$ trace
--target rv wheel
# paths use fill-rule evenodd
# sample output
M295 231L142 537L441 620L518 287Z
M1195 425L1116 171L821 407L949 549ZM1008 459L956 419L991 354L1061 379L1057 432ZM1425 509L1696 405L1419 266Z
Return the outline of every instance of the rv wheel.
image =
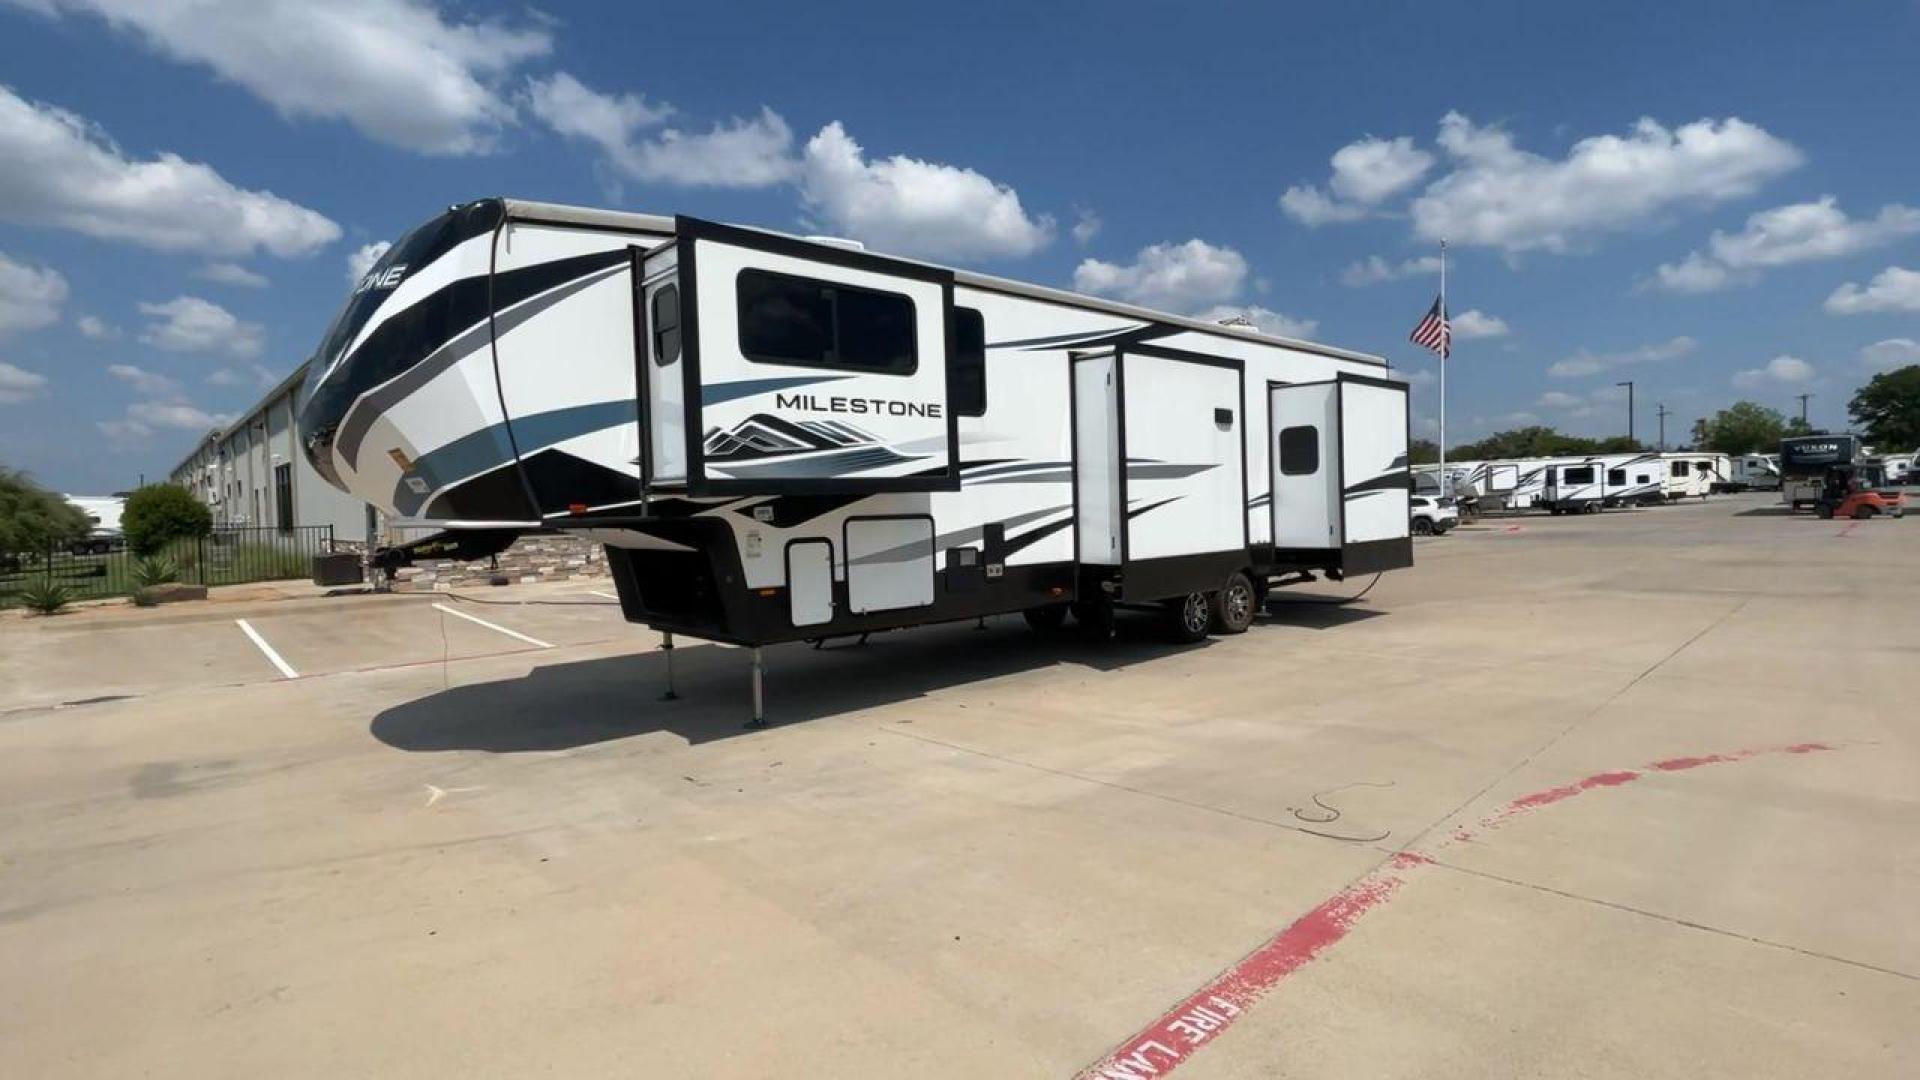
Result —
M1213 618L1212 603L1208 594L1196 592L1165 602L1169 617L1169 628L1172 639L1181 644L1195 643L1205 639L1211 627Z
M1816 504L1815 510L1817 517L1824 520L1831 519L1834 515L1834 508L1830 503L1822 503Z
M1215 631L1226 634L1244 633L1250 626L1256 614L1256 594L1252 584L1245 574L1237 572L1230 577L1221 591L1213 595L1211 626Z
M1046 633L1057 631L1063 626L1068 610L1065 604L1055 604L1026 609L1022 615L1030 628L1037 632Z
M1876 511L1872 506L1860 506L1853 511L1851 516L1856 520L1863 520L1873 517Z

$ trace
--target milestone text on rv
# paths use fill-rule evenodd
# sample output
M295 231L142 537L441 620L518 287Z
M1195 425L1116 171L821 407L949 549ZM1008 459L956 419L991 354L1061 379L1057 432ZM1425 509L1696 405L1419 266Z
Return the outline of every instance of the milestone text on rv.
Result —
M300 418L301 445L323 477L397 518L495 538L538 529L580 532L605 545L626 618L666 631L751 646L1017 611L1044 626L1072 607L1084 621L1120 605L1162 605L1183 636L1244 629L1268 587L1324 574L1335 578L1410 566L1407 388L1374 357L795 237L695 220L491 199L456 206L398 241L358 284L315 354Z

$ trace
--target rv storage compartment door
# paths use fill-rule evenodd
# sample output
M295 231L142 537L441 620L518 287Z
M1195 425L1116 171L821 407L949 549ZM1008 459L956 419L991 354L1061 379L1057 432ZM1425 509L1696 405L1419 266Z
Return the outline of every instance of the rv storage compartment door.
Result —
M1233 571L1247 564L1241 371L1238 362L1138 346L1121 350L1118 385L1122 419L1120 434L1125 525L1122 585L1125 600L1148 600L1220 588Z
M1320 556L1329 556L1341 545L1338 383L1330 382L1275 386L1270 389L1269 456L1272 497L1272 530L1278 562L1315 564Z
M1411 566L1409 449L1408 442L1408 394L1406 384L1342 374L1337 385L1340 413L1339 430L1342 479L1342 539L1341 568L1345 574L1369 573Z
M931 517L903 517L849 518L845 524L844 539L848 604L853 615L931 605L934 595L934 531Z
M1074 359L1072 366L1075 477L1077 500L1078 559L1082 564L1112 566L1120 565L1123 522L1119 465L1119 430L1116 406L1115 375L1116 358L1112 354Z
M787 548L787 568L791 621L794 626L809 626L827 623L833 618L832 545L828 540L810 539L791 542Z
M677 219L681 336L690 427L687 433L688 481L691 493L856 493L957 491L958 469L954 419L948 405L948 348L953 320L951 272L829 245L681 218Z

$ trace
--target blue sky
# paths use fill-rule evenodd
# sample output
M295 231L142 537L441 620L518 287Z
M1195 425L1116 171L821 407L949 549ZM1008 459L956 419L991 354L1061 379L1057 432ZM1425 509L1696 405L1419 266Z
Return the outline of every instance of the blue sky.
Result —
M1418 424L1431 433L1433 362L1404 339L1437 287L1427 259L1447 235L1457 352L1449 366L1449 441L1534 421L1593 435L1625 427L1614 381L1637 381L1640 432L1652 435L1657 401L1674 410L1668 435L1741 396L1791 411L1807 391L1816 425L1844 427L1844 402L1872 370L1920 361L1919 5L1762 3L1216 5L455 3L451 0L0 0L0 460L72 492L109 490L166 473L210 424L245 407L310 351L348 289L350 258L458 201L494 194L675 213L864 239L873 247L1190 312L1248 311L1262 325L1385 355L1415 378Z

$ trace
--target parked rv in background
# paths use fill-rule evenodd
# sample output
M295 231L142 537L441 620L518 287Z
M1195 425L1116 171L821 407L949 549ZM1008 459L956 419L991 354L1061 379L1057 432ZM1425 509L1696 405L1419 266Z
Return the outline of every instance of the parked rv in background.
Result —
M64 495L64 500L84 513L93 525L87 537L70 544L73 554L103 553L120 548L124 544L121 521L125 500L122 496L86 496Z
M1861 438L1853 434L1830 435L1823 434L1782 439L1780 446L1781 502L1796 510L1813 506L1821 498L1823 482L1829 470L1835 467L1848 467L1864 456Z
M1663 465L1658 455L1646 454L1593 455L1576 459L1557 459L1543 469L1543 491L1537 502L1554 514L1597 512L1602 509L1639 505L1662 501L1665 482Z
M1781 485L1781 477L1775 456L1758 454L1740 454L1727 457L1728 464L1723 477L1715 486L1715 491L1736 492L1751 490L1777 490Z
M1660 454L1664 476L1663 495L1666 500L1673 501L1691 497L1706 498L1727 470L1727 455L1676 452Z

